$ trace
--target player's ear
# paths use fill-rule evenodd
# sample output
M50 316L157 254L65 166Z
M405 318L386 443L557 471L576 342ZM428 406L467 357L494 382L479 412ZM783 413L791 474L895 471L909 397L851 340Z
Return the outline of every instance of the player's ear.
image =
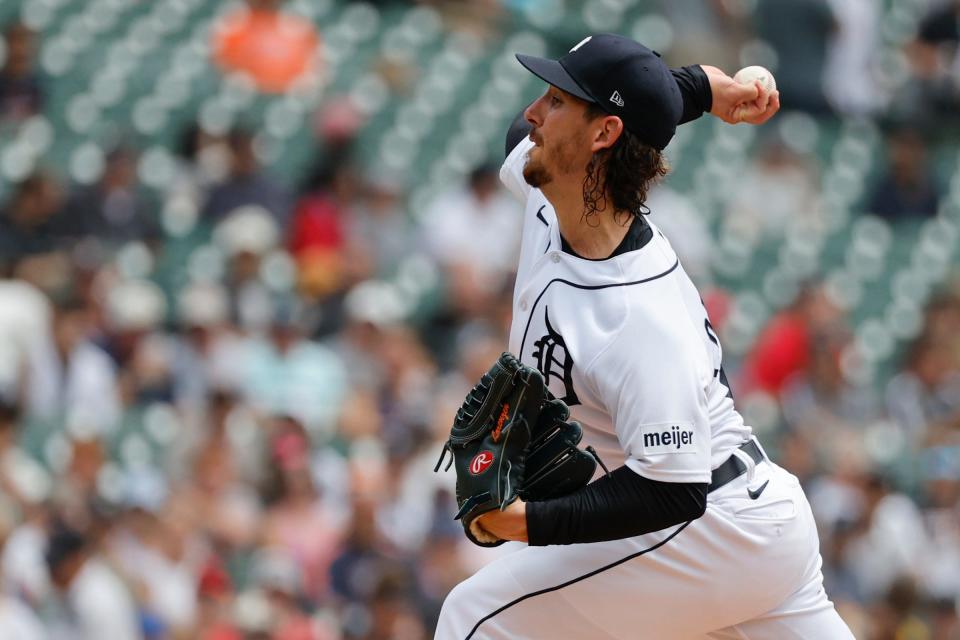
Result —
M603 149L612 147L623 133L624 127L622 120L618 116L608 115L598 120L598 126L596 127L591 150L595 152Z

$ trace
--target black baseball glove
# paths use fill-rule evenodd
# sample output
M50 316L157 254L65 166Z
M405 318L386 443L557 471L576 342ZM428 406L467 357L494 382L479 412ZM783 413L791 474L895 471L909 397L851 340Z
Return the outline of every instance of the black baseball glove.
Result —
M588 484L596 469L595 453L582 451L577 446L583 435L578 422L569 421L569 410L565 404L551 395L539 371L520 363L512 354L504 353L467 396L456 414L450 437L445 444L434 471L439 469L448 451L453 455L446 468L454 464L457 476L456 491L459 510L454 519L461 519L468 539L481 546L496 546L505 542L485 530L475 522L477 517L496 508L503 510L519 497L526 501L544 500L568 494Z

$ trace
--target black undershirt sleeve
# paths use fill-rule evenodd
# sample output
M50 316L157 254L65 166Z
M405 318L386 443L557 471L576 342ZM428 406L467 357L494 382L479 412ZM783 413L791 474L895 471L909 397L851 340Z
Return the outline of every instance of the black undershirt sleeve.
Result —
M712 106L712 92L707 74L700 65L693 65L671 70L683 98L683 113L678 124L683 124L699 118L703 113L709 112Z
M712 104L712 93L707 75L699 65L692 65L671 70L680 90L683 100L683 114L678 124L683 124L699 118L703 113L710 111ZM528 135L533 126L524 118L525 107L515 118L508 129L505 141L505 158L511 152L522 139Z
M708 487L707 483L673 483L656 481L642 477L627 466L623 466L572 494L548 501L526 503L526 516L529 545L534 546L587 543L620 539L660 530L681 523L699 518L705 512Z

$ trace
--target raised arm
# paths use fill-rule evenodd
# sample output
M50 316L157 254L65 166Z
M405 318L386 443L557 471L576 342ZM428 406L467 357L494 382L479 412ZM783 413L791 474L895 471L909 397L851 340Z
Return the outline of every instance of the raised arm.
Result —
M759 125L770 119L780 108L778 91L767 92L759 82L749 85L739 84L717 67L706 65L692 65L670 70L680 90L683 101L683 111L679 125L695 120L705 113L709 113L730 124L745 123ZM523 138L529 134L532 125L524 119L524 109L517 115L508 129L505 141L505 156L509 154Z

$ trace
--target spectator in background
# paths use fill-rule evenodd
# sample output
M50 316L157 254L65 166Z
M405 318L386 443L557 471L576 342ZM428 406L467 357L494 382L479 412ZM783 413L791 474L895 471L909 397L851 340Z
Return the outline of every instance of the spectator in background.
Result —
M314 481L310 457L310 442L304 428L295 419L279 417L275 420L269 446L271 475L265 491L269 505L264 522L264 543L282 551L300 569L298 584L290 585L293 591L302 594L315 602L322 602L328 595L331 564L344 537L349 516L346 506L321 494Z
M953 444L931 447L921 451L918 465L922 470L923 489L922 494L923 515L928 535L928 545L919 561L922 589L942 608L943 603L951 603L960 593L960 446ZM955 634L960 628L956 607L938 613L939 624L953 626ZM954 637L946 633L940 637L947 638Z
M82 640L138 640L142 638L136 607L128 591L115 573L111 570L90 539L81 532L62 524L57 524L50 534L46 557L53 583L63 598L65 607L55 637L67 637Z
M274 219L268 211L259 205L248 205L232 211L213 230L213 241L225 257L227 269L224 279L229 299L230 318L243 330L256 332L264 330L268 326L271 312L271 292L261 278L261 267L264 258L276 248L280 240L280 232Z
M211 224L220 222L236 209L250 205L256 205L267 210L282 230L286 228L290 213L290 196L285 188L268 176L261 168L255 149L253 133L242 129L236 129L230 132L227 141L230 154L229 172L224 182L213 188L204 206L201 219Z
M777 55L776 73L778 86L783 104L792 108L819 114L829 113L830 109L824 93L824 75L828 45L837 24L829 3L825 0L758 0L754 14L757 34L772 46Z
M925 640L931 637L929 625L922 618L922 596L914 579L906 576L896 579L872 610L872 634L868 637L872 640Z
M662 31L655 34L655 39L664 38L667 47L656 46L645 37L640 38L638 33L633 34L672 60L711 60L715 66L722 68L738 68L739 61L737 55L745 40L752 36L752 27L750 23L750 9L746 3L723 0L658 0L652 4L673 25L683 25L683 29L671 29L665 38ZM540 1L544 11L551 11L549 0L530 0L534 2ZM579 32L570 33L571 37L583 37Z
M855 453L848 462L839 456L835 456L833 477L828 479L815 489L816 504L813 508L819 522L825 522L827 531L834 531L839 527L844 539L842 554L833 558L836 568L852 582L847 591L868 602L879 601L900 579L917 579L922 569L917 563L928 543L921 512L909 497L891 487L889 481L880 473L869 469L870 463ZM822 485L835 484L830 490ZM850 445L858 440L849 440Z
M22 392L20 388L23 373L27 364L30 351L51 339L51 325L52 309L49 299L36 287L24 281L15 279L0 279L0 398L10 402Z
M351 279L347 273L356 267L347 263L345 252L345 226L356 200L358 177L346 151L337 151L322 157L307 180L301 197L296 205L288 236L288 247L297 262L301 287L312 297L321 299L345 286Z
M815 164L811 164L811 159L793 150L781 134L776 133L761 142L760 150L739 177L738 187L727 205L727 211L722 223L737 236L755 244L765 237L781 237L790 230L799 229L801 233L812 226L818 227L821 217L820 186Z
M247 0L246 6L227 14L213 30L214 38L212 45L215 59L224 71L244 73L250 77L261 91L269 93L282 93L292 86L298 79L319 72L316 66L316 53L320 40L312 24L301 17L282 13L279 8L282 0Z
M173 344L161 328L168 310L164 294L156 284L145 280L110 281L107 277L97 284L101 291L104 319L103 345L115 362L119 373L119 389L124 407L142 407L153 402L171 402L173 398L172 368Z
M242 640L243 636L231 620L230 609L236 595L230 578L218 558L214 554L199 569L197 589L198 609L198 623L196 629L196 637L200 640Z
M886 166L874 186L867 203L867 211L889 220L932 217L937 213L940 195L934 172L930 162L925 141L916 130L902 129L891 134L888 138Z
M501 29L503 9L503 0L475 0L471 2L462 2L458 0L421 0L423 4L430 5L436 8L443 16L445 22L451 30L470 34L481 39L494 40Z
M423 615L429 629L435 629L445 597L459 582L472 575L458 555L463 536L454 527L446 523L440 524L451 506L446 502L438 502L435 518L437 524L425 539L420 559L415 568Z
M166 497L162 487L150 486L152 482L145 481L146 475L131 474L121 512L111 517L116 524L104 541L104 548L113 568L129 587L133 595L138 600L143 627L151 638L187 638L193 626L196 616L195 580L186 555L186 539L174 512L163 508L163 501Z
M5 61L0 71L0 126L5 121L18 122L41 111L44 104L44 91L34 67L36 45L34 33L23 24L16 22L7 28L4 34L6 49Z
M887 385L886 393L887 412L914 444L937 440L960 426L960 372L951 343L930 335L921 335L910 348L905 369L893 377Z
M9 584L0 584L0 640L45 640L48 636L40 621L30 607L21 600L19 595L11 590ZM17 520L15 507L10 501L0 498L0 553L7 539L15 529Z
M17 525L0 536L0 593L8 590L39 613L50 592L50 579L44 558L46 543L46 525L49 515L48 504L54 488L53 477L19 445L24 439L24 424L20 420L20 411L15 405L4 403L0 408L0 501L8 516L12 513L18 515Z
M226 178L230 167L230 153L225 140L221 136L215 135L206 130L198 122L193 122L181 131L175 150L175 158L177 165L175 177L170 183L166 194L167 198L184 198L197 213L206 201L209 190Z
M906 89L911 95L905 96L913 110L907 114L919 119L931 115L957 122L957 109L960 104L960 10L960 0L949 0L934 5L920 23L915 40L908 45L907 52L911 60L915 81L907 85Z
M812 334L808 346L807 367L785 381L782 396L783 415L790 427L805 433L811 442L824 447L839 431L851 431L858 434L881 417L881 404L871 388L851 385L841 369L841 354L850 342L849 333L841 328L831 327Z
M70 195L65 208L70 236L77 238L92 237L113 249L132 241L157 242L162 235L155 216L156 205L138 181L136 164L138 156L130 148L118 147L107 153L106 163L102 176L96 184L78 187Z
M483 166L474 170L463 185L454 188L438 198L426 213L423 228L429 250L446 272L448 293L454 311L466 315L482 314L508 282L516 264L522 218L516 204L500 186L497 169L490 166Z
M350 363L347 373L350 387L368 390L377 389L382 384L386 374L380 355L387 337L387 330L391 322L381 316L378 297L371 289L375 284L368 282L355 287L345 296L343 323L341 329L327 341L328 346L340 357L341 361Z
M91 309L81 300L74 298L61 301L55 305L52 340L41 344L32 350L25 390L26 408L30 416L54 423L62 422L72 428L80 428L98 433L107 433L119 425L121 417L121 405L115 363L92 339L94 327Z
M824 80L826 97L832 107L839 113L851 116L869 116L875 114L883 105L884 98L878 83L877 55L880 49L880 33L881 5L874 0L829 0L829 5L836 20L836 27L830 36Z
M379 390L378 404L382 417L382 430L380 436L392 461L403 461L426 438L430 438L426 428L431 419L430 412L432 389L436 375L435 366L416 332L406 326L396 326L387 330L379 355L385 375Z
M954 282L952 286L950 284L943 290L935 293L928 302L925 311L923 328L922 333L928 335L937 340L943 340L953 354L955 360L960 366L960 291L957 287L960 282Z
M0 212L0 261L8 272L21 259L28 256L51 253L61 247L68 230L68 221L62 210L63 200L61 188L51 174L43 171L37 171L13 187L11 196Z
M290 415L304 425L311 435L320 439L331 436L346 390L346 376L344 365L333 351L322 345L306 338L307 326L306 310L292 297L275 302L269 330L265 336L256 336L250 340L245 357L239 365L243 371L243 387L246 398L253 407L265 414Z
M221 389L235 388L237 384L234 369L238 358L243 349L241 340L229 323L229 301L227 292L221 285L210 283L192 283L182 289L178 298L178 312L181 330L176 338L176 348L173 365L174 369L174 393L178 405L185 411L203 412L212 393Z
M350 215L346 226L348 250L352 260L364 263L366 274L383 276L394 273L401 261L417 248L413 226L404 209L405 192L401 183L383 172L374 172L368 179L362 196Z
M377 585L384 574L392 568L388 553L391 549L389 543L378 529L376 505L362 501L355 501L350 527L342 549L330 567L331 587L336 595L346 601L370 603L374 596Z
M4 494L17 506L25 510L40 504L49 498L52 492L52 481L48 472L17 443L23 436L23 423L19 406L4 401L0 406L0 495Z
M58 481L54 486L51 500L56 506L56 511L50 514L54 527L58 519L67 518L80 533L96 533L98 538L111 523L108 511L101 515L94 513L95 505L102 505L103 497L99 489L107 484L101 482L103 469L110 464L108 441L94 434L67 434L66 443L66 455L60 462ZM119 498L125 489L122 478L114 476L112 483L113 494ZM47 540L50 536L48 523Z
M305 610L302 586L302 571L297 561L281 550L266 548L257 552L252 563L252 582L257 594L261 593L271 613L271 640L335 640L329 628L311 619Z
M746 390L760 389L779 397L791 376L809 371L812 338L817 332L831 329L842 323L842 314L820 284L807 284L801 290L792 304L772 318L760 335L744 363L744 377L743 384Z

